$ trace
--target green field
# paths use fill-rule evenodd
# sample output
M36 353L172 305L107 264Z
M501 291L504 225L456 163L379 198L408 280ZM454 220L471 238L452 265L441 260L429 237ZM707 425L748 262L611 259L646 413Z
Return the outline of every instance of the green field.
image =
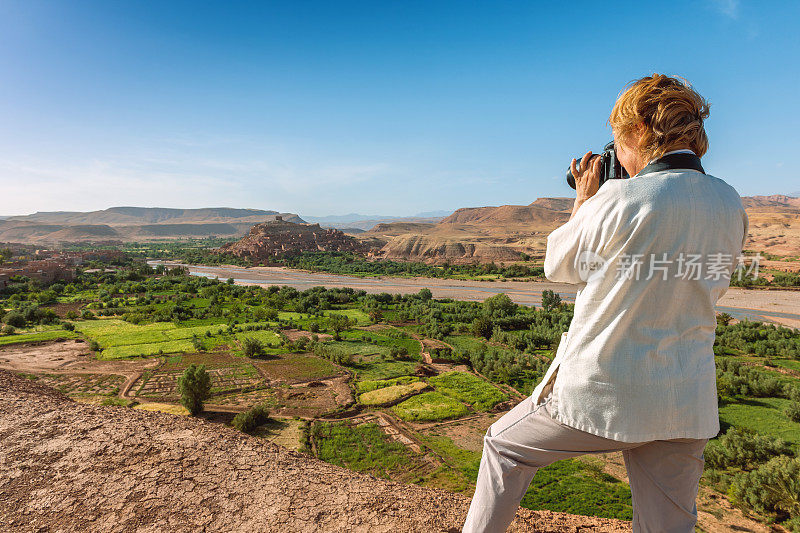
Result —
M434 421L461 417L469 412L468 408L460 402L449 396L436 392L427 392L412 397L393 407L392 409L399 418L409 421Z
M406 384L419 381L419 378L415 376L402 376L397 378L382 380L374 380L360 381L356 383L356 393L363 393L373 391L377 389L398 385Z
M426 383L418 381L412 383L397 385L381 388L368 392L364 393L359 396L359 401L365 405L385 405L394 402L407 395L424 390L429 386Z
M521 506L531 509L543 509L574 514L631 520L632 514L631 493L628 485L604 473L581 460L573 459L556 462L538 471L529 489L521 502Z
M313 425L312 434L316 447L318 459L358 471L370 473L387 479L412 463L414 455L402 444L392 440L374 423L364 424L353 427L344 423L317 422Z
M291 381L301 381L328 377L340 375L343 373L339 367L324 359L309 355L285 355L278 358L255 362L254 364L266 374L273 379Z
M60 327L56 329L47 329L40 331L17 333L10 335L0 335L0 346L22 343L37 342L52 341L62 339L71 339L79 337L75 332L65 330Z
M488 411L501 402L507 400L508 396L484 380L470 373L453 371L432 377L427 381L438 391L470 404L476 409L482 411Z
M359 380L384 380L404 376L409 376L415 373L416 363L401 361L369 361L371 362L355 363L350 367L356 374Z
M795 445L800 445L800 423L790 421L785 414L784 411L791 401L783 398L751 398L720 406L720 420L723 424L750 429L762 435L769 435L780 438Z
M390 352L390 348L386 346L376 345L369 343L352 340L343 340L339 341L330 341L325 344L336 349L345 351L353 356L353 359L357 361L369 356L389 356Z
M193 345L191 341L185 340L178 340L153 343L132 344L119 346L113 346L103 349L98 358L99 359L108 360L129 358L136 357L149 357L157 355L193 351Z
M630 520L632 511L630 490L627 484L601 472L598 461L592 458L586 461L576 459L561 461L539 470L521 503L522 507L536 510L541 509L587 515ZM447 465L446 476L440 473L423 484L430 486L463 492L475 486L480 462L481 453L458 448L449 437L431 434L422 436L423 442L444 459Z
M212 324L195 325L198 321L191 321L189 325L177 325L172 322L159 322L141 325L132 324L120 319L110 318L75 322L75 329L90 339L96 341L102 349L99 359L113 359L197 351L192 341L193 337L198 337L204 349L212 349L223 344L230 343L234 340L240 341L246 337L257 338L265 344L267 355L285 352L280 348L280 336L270 330L260 329L249 331L241 331L234 334L220 333L224 326ZM247 323L239 326L240 328L249 326L264 327L264 323Z
M411 358L418 359L420 354L421 348L420 343L401 330L395 328L378 331L366 331L358 329L350 330L342 333L341 337L346 340L362 341L366 338L370 344L391 348L393 346L405 349Z
M98 343L101 348L142 344L149 344L187 339L191 339L193 335L204 335L209 326L179 327L171 322L160 322L143 325L137 325L126 322L124 320L111 318L107 319L75 322L75 329Z

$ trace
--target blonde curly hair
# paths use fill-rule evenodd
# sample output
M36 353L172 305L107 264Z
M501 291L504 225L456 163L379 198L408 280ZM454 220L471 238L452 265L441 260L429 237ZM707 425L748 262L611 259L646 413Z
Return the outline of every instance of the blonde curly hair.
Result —
M638 124L644 124L644 131L638 147L642 154L650 160L660 157L665 153L683 147L690 147L700 158L707 152L709 143L704 127L703 122L709 115L709 103L695 91L685 79L658 74L654 74L631 82L620 94L614 106L608 121L616 135L625 137L638 128Z

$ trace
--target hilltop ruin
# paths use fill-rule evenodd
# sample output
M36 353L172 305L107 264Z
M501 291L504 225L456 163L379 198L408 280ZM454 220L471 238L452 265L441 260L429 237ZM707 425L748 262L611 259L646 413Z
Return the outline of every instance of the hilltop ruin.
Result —
M346 235L342 231L331 228L323 228L318 224L300 224L283 220L279 215L276 219L253 226L245 237L236 242L227 244L220 248L220 252L227 253L242 258L248 259L255 263L267 262L284 255L312 251L344 251L364 253L368 252L368 247L356 238Z

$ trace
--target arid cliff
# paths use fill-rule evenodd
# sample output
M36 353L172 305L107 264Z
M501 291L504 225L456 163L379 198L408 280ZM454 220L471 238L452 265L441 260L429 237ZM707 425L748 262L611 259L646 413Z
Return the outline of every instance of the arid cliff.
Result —
M547 234L568 220L573 201L568 198L541 198L526 206L511 205L459 209L436 224L416 224L411 227L407 224L381 224L363 235L383 239L387 242L375 256L386 259L421 261L432 263L462 263L511 262L520 260L523 253L533 256L543 255Z
M572 198L540 198L528 205L507 205L495 207L460 208L436 224L379 224L361 236L385 241L386 245L375 255L387 259L421 261L436 263L506 262L519 260L522 252L534 258L542 257L545 251L547 235L569 219L573 203ZM800 256L800 199L783 195L743 197L743 204L750 218L750 228L747 249L779 255Z

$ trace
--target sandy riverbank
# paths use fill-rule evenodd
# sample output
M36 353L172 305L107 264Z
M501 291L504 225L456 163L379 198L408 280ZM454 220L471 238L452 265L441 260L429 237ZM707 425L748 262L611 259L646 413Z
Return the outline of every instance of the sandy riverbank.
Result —
M369 293L415 293L424 288L429 288L435 298L449 298L472 301L480 301L499 293L506 293L514 302L525 305L541 305L541 292L548 289L557 292L567 301L574 301L576 289L573 285L543 281L478 281L415 277L405 278L384 276L380 277L357 277L319 272L311 272L280 267L252 267L248 268L230 265L218 266L187 265L192 274L223 279L234 278L237 284L248 285L288 285L301 290L316 286L337 287L349 287L365 290ZM719 312L728 312L736 317L771 321L800 329L800 291L731 288L718 302Z

